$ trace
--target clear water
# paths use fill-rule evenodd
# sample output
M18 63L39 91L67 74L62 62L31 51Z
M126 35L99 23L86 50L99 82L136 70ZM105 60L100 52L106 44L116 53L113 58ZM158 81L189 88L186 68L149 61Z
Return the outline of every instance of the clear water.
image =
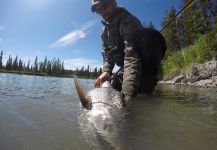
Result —
M172 150L205 150L203 149L213 150L217 150L217 88L213 88L207 89L191 87L164 85L159 85L154 94L150 96L144 95L140 95L134 100L132 104L127 110L127 115L125 119L126 126L115 131L117 132L115 139L110 139L113 137L106 137L96 130L88 131L79 122L81 115L82 109L73 83L73 79L67 78L44 77L8 74L0 74L0 150L68 150L77 149L81 150L92 149L123 149ZM81 80L88 90L93 87L94 80Z

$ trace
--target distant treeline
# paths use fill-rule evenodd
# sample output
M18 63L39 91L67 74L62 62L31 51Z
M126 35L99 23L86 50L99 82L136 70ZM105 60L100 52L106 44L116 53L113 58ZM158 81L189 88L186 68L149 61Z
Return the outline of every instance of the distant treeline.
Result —
M5 65L3 63L3 51L1 51L0 56L0 70L4 72L18 73L25 74L42 75L61 76L73 77L74 75L75 74L80 77L91 78L95 78L102 73L102 69L100 67L98 70L97 66L95 69L92 70L89 66L86 69L83 67L80 69L77 68L76 70L66 70L64 66L64 62L61 62L59 58L58 59L54 58L53 60L48 60L46 56L44 60L44 61L39 62L38 59L38 57L36 56L33 64L31 64L30 59L27 64L20 58L20 60L17 55L14 60L10 54L9 57Z
M180 8L185 8L185 6L187 6L184 12L179 15L178 19L177 19L167 26L162 32L166 39L168 49L167 54L167 56L188 46L194 44L201 36L210 32L214 32L212 30L215 25L217 21L217 0L182 0L180 4ZM162 28L165 26L168 21L176 16L177 12L173 6L172 6L170 10L167 11L163 19L161 24ZM190 4L193 3L193 5L188 5L186 4Z

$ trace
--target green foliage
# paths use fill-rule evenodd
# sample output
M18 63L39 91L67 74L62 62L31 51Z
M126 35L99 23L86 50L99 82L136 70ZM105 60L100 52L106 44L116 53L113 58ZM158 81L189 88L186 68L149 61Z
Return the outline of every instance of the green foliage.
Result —
M46 76L44 75L56 76L73 77L73 74L77 74L80 77L91 78L95 78L99 76L102 72L102 69L100 68L96 68L92 70L88 64L86 70L84 66L80 69L75 70L77 71L69 70L65 70L64 66L64 62L61 62L59 58L58 59L54 58L53 60L48 60L46 56L43 62L38 62L38 57L36 56L33 64L31 66L30 61L30 59L28 62L26 66L22 59L21 60L20 58L18 62L18 56L17 55L13 61L11 54L7 61L6 66L3 65L3 63L2 63L2 67L0 68L0 72L11 73L24 74L33 75ZM3 51L1 51L0 56L0 63L3 57Z
M95 78L99 76L101 73L102 75L102 68L100 68L98 69L97 67L92 70L88 64L88 68L87 66L86 70L84 66L80 69L77 68L74 72L74 75L75 73L78 77L89 78Z
M24 71L22 70L26 67L25 66L22 60L20 58L19 60L18 69L20 71Z
M12 70L13 68L13 64L11 55L10 54L6 64L6 70Z
M209 35L204 35L199 38L199 39L195 44L183 49L182 50L167 57L168 58L163 61L163 69L164 79L169 79L185 71L192 63L202 63L208 60L211 60L216 52L216 48L215 46L217 41L216 39L210 40L210 38L213 38ZM217 36L217 34L214 35Z
M38 57L36 56L34 63L33 71L36 73L38 72Z
M167 54L173 53L174 52L180 50L181 47L179 41L178 32L176 27L176 23L174 21L170 23L168 27L163 30L163 32L162 32L166 40L167 46ZM171 19L175 17L176 13L176 11L174 7L170 7L172 8L167 12L166 13L165 17L164 17L162 22L161 23L162 26L165 26Z
M186 7L186 8L179 16L176 20L177 24L175 24L175 21L171 22L163 31L163 36L164 34L166 40L168 49L167 51L166 58L163 62L163 73L164 79L168 79L173 77L181 73L185 72L192 63L202 63L211 59L215 57L217 60L217 0L199 0L191 5ZM172 7L166 14L162 22L162 27L171 19L175 17L176 15L175 9ZM185 7L190 2L189 0L182 0L181 7Z
M201 37L199 36L206 34L210 32L217 21L217 1L215 0L196 0L198 1L190 0L182 0L180 6L181 4L181 8L185 8L183 12L181 12L177 17L176 15L176 11L173 6L169 11L167 11L162 21L162 27L164 27L169 21L170 20L176 17L175 21L172 21L162 32L165 37L167 43L168 51L167 49L167 54L166 56L170 55L178 50L181 50L181 48L190 46L191 45ZM191 5L186 5L189 4Z
M144 21L143 24L144 29L145 28L148 28L155 29L155 26L154 25L150 20L149 24L146 25Z
M12 65L13 69L13 70L17 70L18 68L18 56L16 56L13 62L13 67Z

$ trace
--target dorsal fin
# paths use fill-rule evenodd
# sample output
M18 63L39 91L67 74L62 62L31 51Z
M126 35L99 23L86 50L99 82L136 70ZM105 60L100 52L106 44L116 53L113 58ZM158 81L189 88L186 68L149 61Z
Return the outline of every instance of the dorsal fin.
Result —
M74 81L75 87L77 91L78 95L80 99L80 101L83 107L89 110L90 109L92 109L92 104L90 103L92 103L90 99L88 98L87 93L76 76L75 74L74 77Z

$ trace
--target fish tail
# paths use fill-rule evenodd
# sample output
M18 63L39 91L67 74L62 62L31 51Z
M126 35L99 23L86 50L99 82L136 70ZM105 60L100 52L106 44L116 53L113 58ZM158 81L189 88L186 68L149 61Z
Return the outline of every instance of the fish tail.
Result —
M74 75L74 81L75 87L77 91L80 101L83 107L89 110L90 109L92 109L92 104L90 99L88 98L87 93L81 84L76 75Z

